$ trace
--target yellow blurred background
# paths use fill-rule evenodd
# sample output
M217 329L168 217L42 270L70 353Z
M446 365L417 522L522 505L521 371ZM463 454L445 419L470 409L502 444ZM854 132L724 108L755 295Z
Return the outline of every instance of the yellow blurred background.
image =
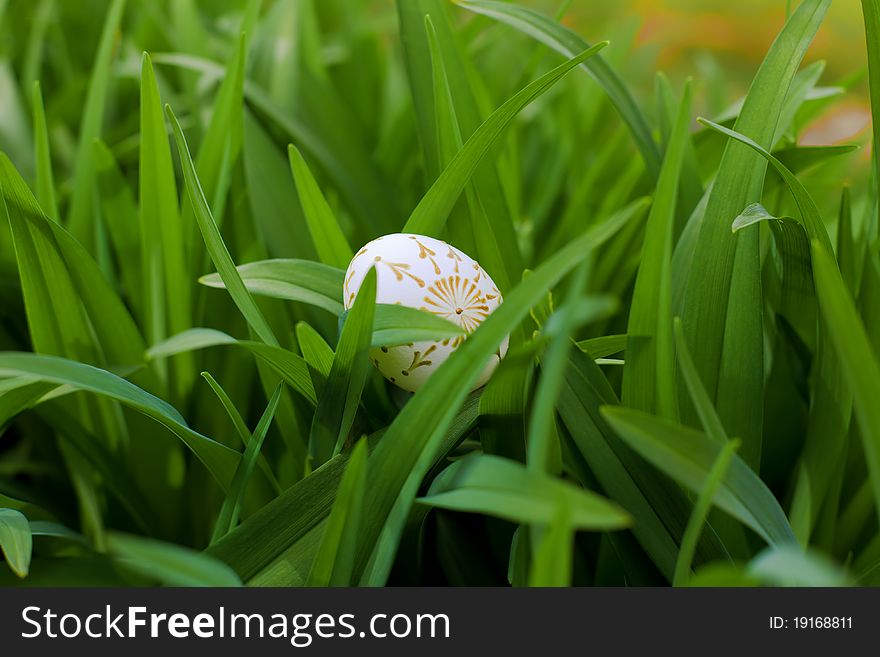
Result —
M649 92L654 70L662 70L678 82L690 74L702 90L701 110L710 115L743 95L761 60L784 22L787 11L797 6L797 1L777 0L571 0L562 21L589 39L614 38L609 32L618 29L622 19L630 21L636 54L633 67L624 60L626 78ZM834 0L804 62L824 60L827 66L819 84L823 86L846 86L847 94L803 136L804 143L831 143L860 139L865 136L870 124L866 74L867 63L861 6L858 0ZM557 0L536 0L528 4L548 14L557 12L562 4Z

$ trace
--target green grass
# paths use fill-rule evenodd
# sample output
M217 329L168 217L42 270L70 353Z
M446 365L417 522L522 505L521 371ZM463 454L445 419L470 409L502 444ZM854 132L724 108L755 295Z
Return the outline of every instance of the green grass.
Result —
M793 8L740 100L724 78L671 80L660 70L647 85L619 25L580 28L534 7L490 0L131 2L94 0L80 13L68 2L11 0L0 15L0 72L11 80L0 116L0 543L2 585L378 586L383 585L880 585L880 234L876 164L853 144L804 145L807 129L833 112L853 82L825 79L825 65L808 58L830 0L803 0ZM371 274L349 312L342 304L344 270L361 245L382 234L405 231L443 238L475 257L503 291L504 301L413 396L387 383L369 363L369 349L462 335L458 326L416 309L376 303ZM880 117L880 0L863 0L873 113ZM471 392L487 360L510 335L510 350L486 387ZM727 95L728 110L707 112L707 96Z

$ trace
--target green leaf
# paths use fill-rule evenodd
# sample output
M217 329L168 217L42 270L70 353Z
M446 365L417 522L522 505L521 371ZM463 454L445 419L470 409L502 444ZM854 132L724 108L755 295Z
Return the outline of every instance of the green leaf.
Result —
M854 413L858 424L868 470L874 492L875 508L880 514L880 407L877 403L880 393L880 366L869 341L864 327L831 253L815 238L812 242L812 263L820 311L847 385L852 392Z
M315 329L310 325L304 322L298 322L296 326L296 339L304 359L308 364L312 368L324 379L329 375L332 365L334 354L333 350Z
M34 147L35 153L34 157L36 164L36 196L40 206L48 217L57 223L59 218L56 200L48 133L42 96L39 81L34 81L33 88L33 103Z
M702 383L684 338L680 318L676 317L674 321L674 336L679 368L690 396L706 435L720 445L726 445L728 441L728 436Z
M140 218L144 290L143 298L147 300L145 317L148 330L147 337L152 344L161 340L169 333L175 334L190 328L191 287L183 282L188 280L183 226L178 210L178 197L165 119L160 96L149 55L145 52L142 57L141 88L139 186ZM178 366L176 379L180 392L190 387L193 370L192 359L184 353L177 361Z
M710 439L702 432L631 409L607 406L601 412L622 439L641 455L667 474L694 492L699 492L724 446ZM748 526L773 546L795 541L794 534L780 506L768 488L739 457L734 456L727 473L713 500L715 504Z
M166 106L166 113L172 125L188 194L201 232L210 256L233 300L251 327L264 343L275 347L279 344L265 318L245 286L224 243L201 188L182 130L170 106Z
M307 543L311 534L329 514L350 453L343 452L289 488L209 549L209 553L232 565L245 582L250 582L262 574L270 585L303 585L320 541L316 540L310 549ZM479 399L478 395L471 395L448 429L438 450L444 454L451 450L472 427L477 418ZM369 437L369 444L372 449L379 438L379 433ZM276 573L270 572L274 564L283 562ZM296 560L296 567L291 570L289 557Z
M482 124L483 116L477 106L474 88L479 81L478 74L461 53L446 11L440 0L410 0L397 3L403 41L407 52L407 67L415 108L418 113L420 136L426 155L434 158L427 163L428 178L433 181L451 161L462 146L463 138L471 135ZM522 272L522 258L510 212L508 200L504 193L498 165L490 160L484 160L475 169L471 180L465 187L465 203L459 201L448 222L450 240L469 253L473 253L486 271L491 272L500 290L505 293Z
M569 521L574 529L587 530L611 530L627 527L630 521L629 516L616 505L593 493L536 470L528 469L514 461L490 455L475 455L456 461L437 476L425 496L417 499L419 503L451 510L481 513L517 522L548 525L555 520L560 505L565 505L570 513Z
M236 470L219 513L211 540L212 544L237 525L242 501L248 483L261 452L263 442L276 411L282 390L281 383L276 388L247 445Z
M362 517L364 500L366 495L367 441L362 439L355 446L351 452L336 494L335 502L325 525L321 543L308 575L307 586L347 586L351 584L351 576L353 571L356 542Z
M178 353L222 345L236 345L248 350L280 374L291 387L299 392L312 404L316 403L316 396L307 365L300 356L282 348L254 341L238 340L220 331L212 329L194 328L153 346L146 354L147 358L162 359Z
M96 231L92 216L92 201L93 195L92 178L93 174L92 155L93 141L100 136L111 73L111 60L113 56L114 46L125 6L125 0L113 0L106 14L96 54L83 110L73 167L73 187L68 216L68 227L75 238L89 251L93 253L97 252Z
M803 464L798 473L791 513L792 524L802 542L807 541L833 475L833 465L844 449L852 398L839 361L828 342L826 326L819 329L816 351L815 374L812 378L812 395ZM797 230L792 231L790 222L772 222L774 237L786 263L783 305L794 324L809 324L812 320L811 312L814 306L806 279L807 255L803 237ZM706 125L742 143L769 161L783 179L794 198L800 214L800 224L809 239L819 242L828 254L832 253L832 246L817 206L808 192L796 177L765 149L748 137L708 121L700 120Z
M116 366L129 366L140 362L144 347L142 338L132 318L95 263L66 230L45 216L28 188L7 157L0 153L0 188L3 198L3 207L12 230L16 251L16 258L31 338L35 350L75 357L100 364L105 363Z
M815 551L804 551L793 544L766 549L756 556L747 566L746 573L751 577L758 579L766 585L773 586L808 587L844 587L853 585L853 579L846 571L824 555Z
M566 587L571 585L572 570L574 533L570 518L570 512L564 504L560 504L554 519L550 524L535 552L529 574L529 587Z
M710 191L703 221L692 248L693 258L686 280L685 304L681 315L686 339L704 385L729 433L743 439L742 453L748 463L756 465L760 462L763 398L763 339L758 237L756 232L731 234L728 223L750 202L759 199L766 163L738 144L728 143ZM772 144L790 85L800 63L830 4L829 0L804 0L791 16L770 49L753 81L736 123L736 130L753 138L756 143L767 146ZM684 407L682 417L691 424L696 418L692 409Z
M11 570L20 578L25 578L28 574L31 560L32 542L32 531L27 519L23 514L16 510L5 508L0 510L0 547Z
M501 21L534 38L567 57L571 57L589 47L588 43L570 29L530 8L489 0L455 0L457 5L469 10ZM605 91L615 108L627 125L645 162L645 168L655 176L660 168L660 154L651 134L650 126L625 84L601 56L585 62L581 65L592 75Z
M300 152L293 144L288 149L290 164L299 197L311 236L321 262L333 266L345 269L353 257L353 253L331 209Z
M739 445L739 441L731 441L724 444L716 460L712 465L701 488L683 536L674 574L673 586L683 586L687 583L697 542L719 488L726 477L731 461Z
M601 42L550 71L525 87L495 110L471 136L440 175L413 211L402 232L438 236L449 214L483 156L490 150L516 115L528 104L547 90L573 68L597 53L606 46L608 42Z
M628 336L625 334L615 334L582 340L577 343L577 347L590 356L595 359L602 358L616 354L626 349Z
M141 319L144 315L142 249L141 243L139 210L130 185L123 175L113 154L104 142L97 139L94 143L93 161L103 220L106 227L119 266L120 286L141 326L147 323Z
M309 455L315 468L324 463L332 456L339 453L351 429L370 368L369 353L376 295L376 271L372 267L366 274L359 292L343 326L329 375L318 396L318 402L312 421L309 437Z
M672 252L675 229L676 207L691 112L691 86L688 81L685 86L661 168L653 203L648 218L642 254L630 308L627 329L627 357L623 369L622 404L671 419L678 417L675 389L675 361L672 333Z
M221 486L226 487L231 480L240 456L234 451L191 429L177 410L165 402L131 383L105 370L59 357L26 353L0 352L0 376L28 376L34 379L72 387L116 400L152 418L167 427L181 439L205 465Z
M228 394L209 372L202 372L202 376L207 382L220 401L230 418L240 438L246 454L247 448L254 438ZM265 457L258 450L256 457L259 466L276 493L280 493L282 489ZM241 461L238 466L241 467Z
M308 260L286 259L274 259L254 262L240 265L237 270L248 291L254 294L302 302L322 308L335 315L341 314L343 310L342 293L344 270ZM200 277L199 282L207 286L222 289L227 288L220 274L214 273Z
M434 341L466 335L465 331L458 325L437 315L415 308L394 304L376 304L371 346L375 347L400 345L423 340Z
M110 552L120 564L133 571L167 586L208 587L233 587L242 585L240 580L227 565L211 557L184 547L121 533L113 532L108 535L108 545Z

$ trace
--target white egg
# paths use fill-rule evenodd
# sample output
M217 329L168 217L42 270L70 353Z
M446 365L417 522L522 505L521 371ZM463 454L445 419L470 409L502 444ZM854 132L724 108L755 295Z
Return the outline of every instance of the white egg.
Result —
M367 272L375 266L377 277L377 303L400 304L430 312L457 324L470 334L502 301L502 296L490 276L471 257L439 239L413 234L398 233L383 236L371 241L358 251L349 265L344 278L343 301L346 310L351 307ZM463 341L464 337L437 341L427 341L371 349L370 359L385 378L401 388L415 393ZM507 351L508 337L486 364L474 389L485 384Z

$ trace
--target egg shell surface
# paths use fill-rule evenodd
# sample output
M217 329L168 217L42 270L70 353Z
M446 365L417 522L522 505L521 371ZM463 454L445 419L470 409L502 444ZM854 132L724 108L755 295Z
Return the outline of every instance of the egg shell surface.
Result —
M460 326L469 334L502 302L502 296L490 276L468 255L441 240L415 234L397 233L383 236L368 243L357 252L346 271L343 290L343 306L350 309L367 272L375 266L377 281L377 303L399 304L433 313ZM403 345L371 348L370 359L386 379L405 390L415 392L464 340L464 336L436 341L422 341ZM509 337L505 337L497 352L490 358L473 389L484 385L507 352Z

